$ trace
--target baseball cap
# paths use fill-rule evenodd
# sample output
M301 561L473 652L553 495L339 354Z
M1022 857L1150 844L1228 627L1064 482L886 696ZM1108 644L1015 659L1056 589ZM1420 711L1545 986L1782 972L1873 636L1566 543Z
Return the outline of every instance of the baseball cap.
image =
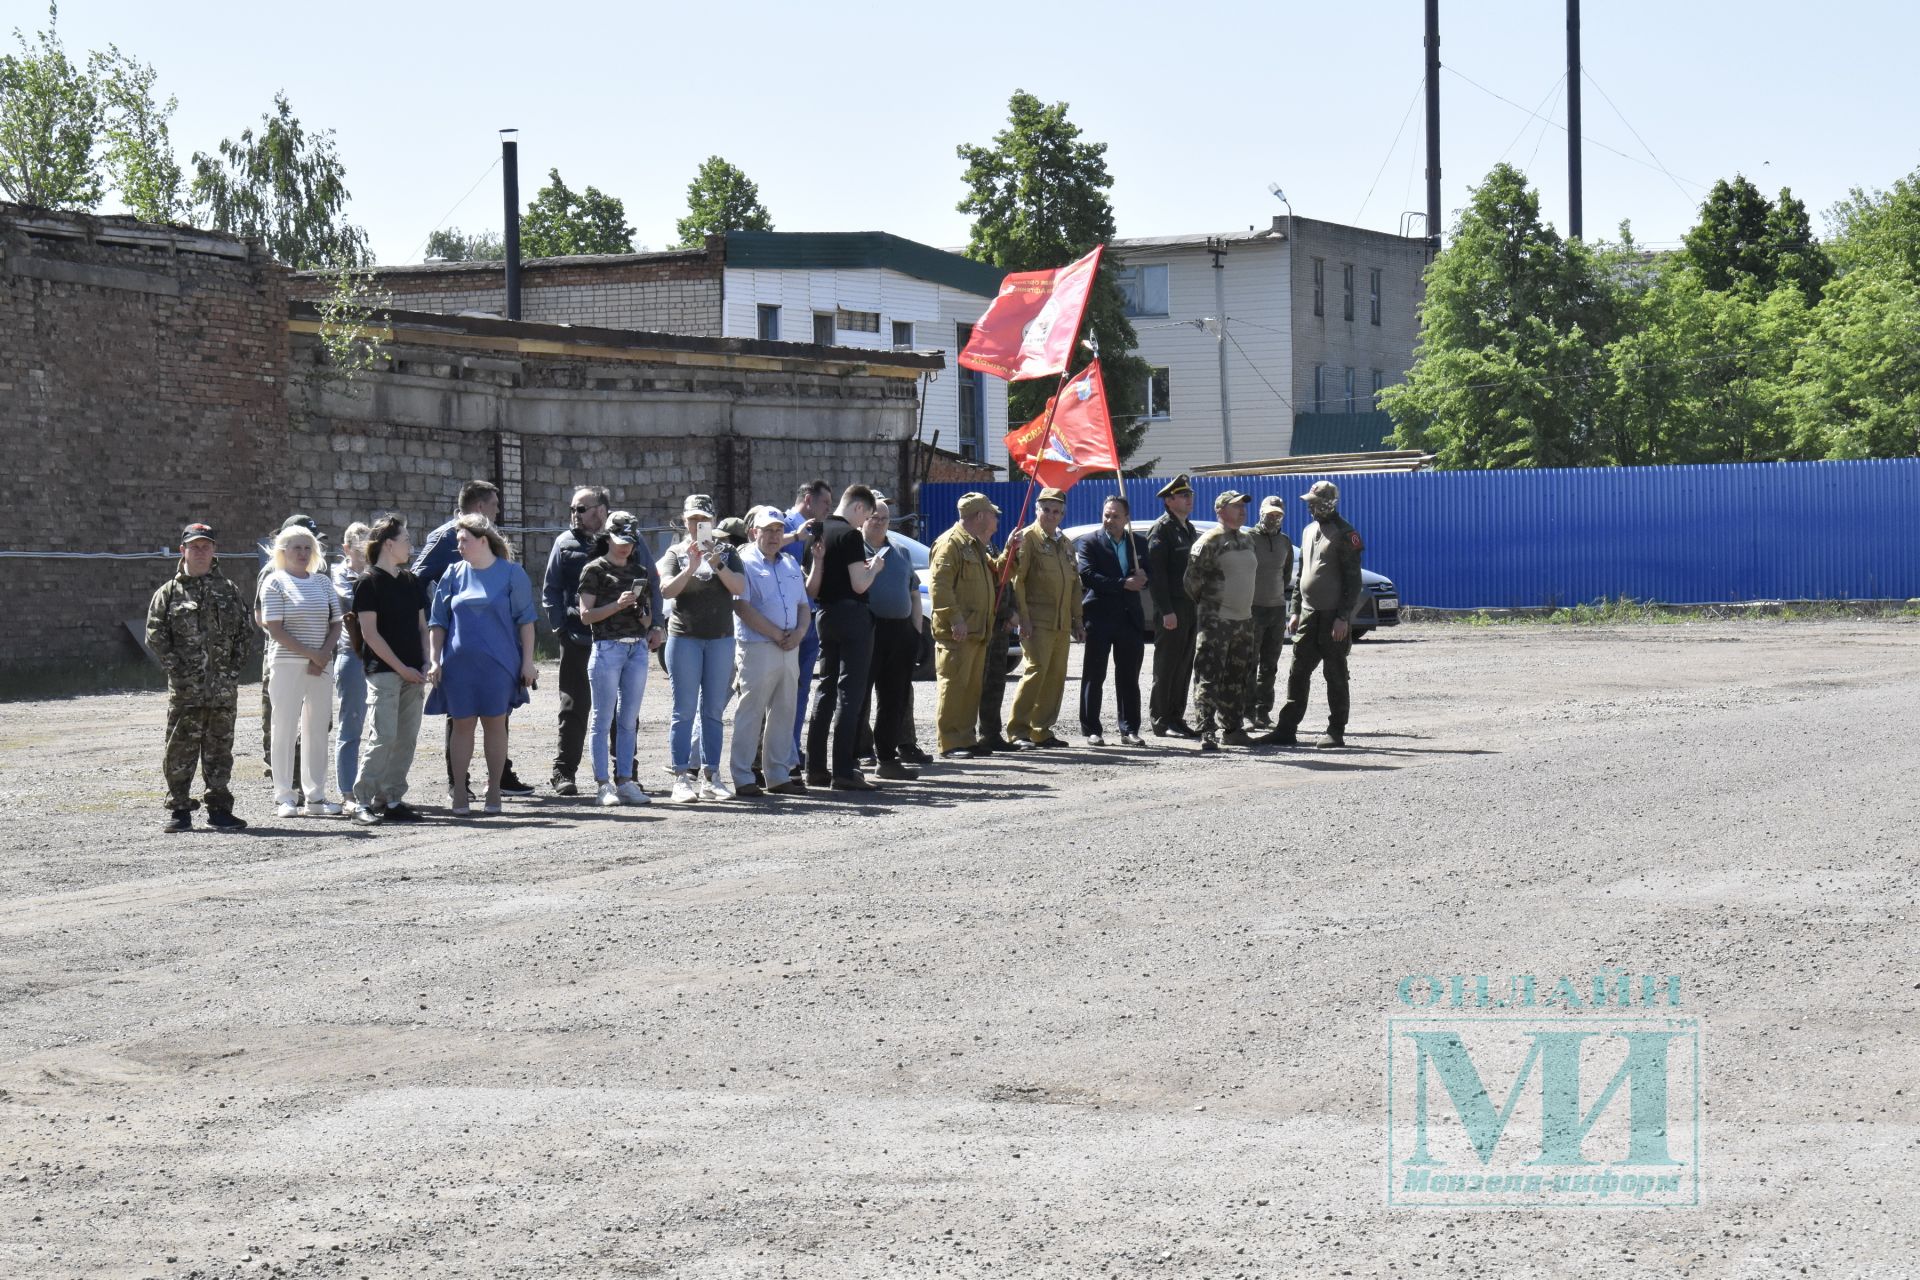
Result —
M1227 506L1234 505L1245 505L1251 500L1250 495L1231 489L1226 489L1215 498L1213 505L1216 512Z
M297 527L302 528L311 533L318 541L327 541L327 536L313 517L303 514L296 514L288 517L280 527L280 532Z
M972 515L984 510L990 510L999 515L1001 509L985 495L978 492L965 493L958 501L957 506L958 513L963 517Z
M715 508L711 495L701 494L692 494L685 499L682 513L683 519L688 516L699 515L709 519L715 519Z
M195 522L187 524L182 530L179 539L179 545L183 546L189 542L197 540L217 541L217 534L213 527L204 523Z
M616 511L609 514L606 525L606 532L611 541L627 545L636 544L639 539L639 529L637 519L632 513L625 511Z
M764 505L753 508L748 515L748 525L755 529L764 528L770 525L779 525L784 531L785 525L785 515L781 510L772 506Z

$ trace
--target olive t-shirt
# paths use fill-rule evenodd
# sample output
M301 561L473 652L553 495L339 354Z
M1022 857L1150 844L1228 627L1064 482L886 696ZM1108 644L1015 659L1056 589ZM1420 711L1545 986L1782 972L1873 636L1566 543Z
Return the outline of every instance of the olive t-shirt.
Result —
M718 639L732 637L734 616L732 594L716 575L703 578L697 575L688 582L674 599L669 633L693 639ZM664 558L669 579L685 571L690 554L688 541L683 540L670 547ZM738 573L740 569L737 553L729 547L724 565L731 572Z
M621 610L590 625L594 641L631 639L644 636L648 624L644 616L650 602L645 567L637 556L630 556L626 564L618 565L604 555L587 563L582 569L578 585L578 594L594 596L595 608L602 608L614 602L629 589L635 590L638 598L636 607Z

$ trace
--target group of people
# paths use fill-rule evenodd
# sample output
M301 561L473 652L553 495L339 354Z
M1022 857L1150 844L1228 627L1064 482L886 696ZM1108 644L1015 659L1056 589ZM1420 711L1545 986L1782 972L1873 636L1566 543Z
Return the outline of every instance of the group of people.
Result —
M1083 642L1079 718L1086 745L1104 746L1102 703L1111 677L1120 745L1145 746L1143 734L1199 739L1201 748L1295 744L1313 669L1324 663L1330 715L1324 745L1343 745L1351 623L1360 599L1361 537L1339 516L1337 488L1321 481L1304 497L1312 513L1296 591L1282 499L1269 496L1248 526L1249 495L1229 490L1214 501L1218 524L1201 535L1190 521L1194 493L1184 475L1159 491L1164 512L1143 537L1123 495L1106 499L1100 528L1074 541L1064 536L1065 493L1042 489L1033 522L992 550L1002 512L985 495L969 492L932 548L926 605L886 497L858 483L836 495L822 479L801 487L791 507L763 506L722 521L707 494L684 499L676 541L653 559L638 521L598 485L576 490L538 593L498 527L499 490L483 480L462 487L456 513L415 548L402 515L346 528L339 558L328 565L325 535L308 515L291 515L265 547L251 611L217 565L217 531L201 522L182 529L178 570L151 598L147 642L170 678L165 765L169 832L191 829L197 768L210 828L239 830L230 781L238 683L257 627L266 637L262 748L280 817L346 815L366 826L419 820L406 795L423 715L445 715L450 813L472 814L475 741L485 762L481 812L500 814L503 796L534 792L512 769L509 720L538 684L533 627L541 609L559 641L559 739L548 786L565 797L586 789L605 807L650 803L639 776L637 728L652 661L663 659L672 694L668 750L673 803L876 789L874 778L912 782L933 759L916 744L913 677L932 651L939 755L950 760L1067 746L1056 732L1073 643ZM1285 703L1272 720L1281 644L1290 633L1295 647ZM1026 665L1002 722L1014 636ZM1154 647L1152 686L1143 725L1140 676L1146 645ZM343 800L328 799L328 759ZM1190 686L1200 724L1186 720Z

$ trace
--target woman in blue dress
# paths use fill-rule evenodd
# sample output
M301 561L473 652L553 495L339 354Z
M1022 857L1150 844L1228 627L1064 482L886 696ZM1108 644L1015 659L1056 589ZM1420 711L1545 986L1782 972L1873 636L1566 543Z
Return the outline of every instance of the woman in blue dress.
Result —
M446 714L452 719L448 753L452 780L451 812L462 818L470 813L466 778L473 751L476 722L483 726L488 779L484 812L501 813L500 789L507 751L507 714L515 706L526 703L537 674L534 658L534 594L526 571L513 561L510 547L488 518L470 513L455 522L459 557L436 585L429 618L430 660L428 675L435 687L424 709L429 714Z

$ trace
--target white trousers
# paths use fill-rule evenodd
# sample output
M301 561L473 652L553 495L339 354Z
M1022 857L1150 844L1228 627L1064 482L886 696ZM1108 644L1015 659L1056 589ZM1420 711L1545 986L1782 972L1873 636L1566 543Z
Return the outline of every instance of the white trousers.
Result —
M302 797L315 804L326 800L328 745L334 687L330 674L310 675L306 659L294 657L274 660L268 686L272 710L271 766L278 803L299 805ZM299 746L301 778L293 777L296 735Z

